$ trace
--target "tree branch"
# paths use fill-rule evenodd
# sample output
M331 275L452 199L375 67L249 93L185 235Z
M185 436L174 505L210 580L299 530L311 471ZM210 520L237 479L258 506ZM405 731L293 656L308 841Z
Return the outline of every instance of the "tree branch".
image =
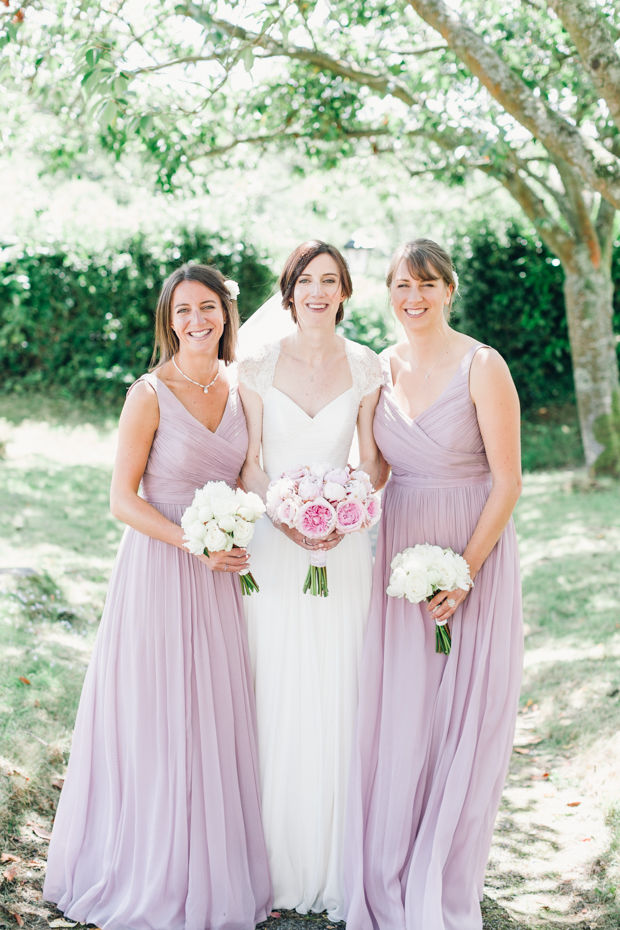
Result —
M455 53L467 66L505 110L526 128L552 153L575 166L585 182L620 209L620 161L599 142L584 135L547 104L542 96L536 97L523 81L484 39L468 27L459 15L442 0L407 0L420 17L440 33Z
M499 172L491 166L485 167L481 165L480 169L499 180L519 204L534 225L544 242L557 257L567 266L571 263L575 242L572 236L567 232L556 222L548 211L543 201L532 189L516 170L511 171Z
M572 225L579 238L587 242L589 248L591 261L595 268L599 267L601 259L600 243L587 205L583 195L583 187L577 174L573 167L560 158L556 158L554 161L561 178L567 197L571 205L574 216Z
M596 231L601 250L601 260L607 268L611 267L613 248L613 229L616 210L610 203L603 198L601 198L596 220Z
M320 69L350 80L360 85L367 86L382 94L389 94L412 106L418 102L418 98L412 94L403 82L389 74L360 68L354 63L350 63L316 50L279 42L265 34L252 33L242 27L214 17L210 19L214 26L231 37L251 44L266 51L270 57L280 56L307 62ZM193 19L192 8L188 8L183 12Z
M568 32L578 51L584 67L597 91L607 104L616 127L620 130L620 57L615 49L612 33L599 7L588 0L548 0L550 6L557 15Z

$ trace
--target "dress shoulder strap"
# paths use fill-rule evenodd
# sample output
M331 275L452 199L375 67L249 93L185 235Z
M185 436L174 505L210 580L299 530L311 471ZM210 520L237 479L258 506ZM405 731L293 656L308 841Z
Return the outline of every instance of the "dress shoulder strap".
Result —
M158 384L159 380L155 374L155 372L149 372L144 374L134 381L127 389L128 394L139 382L143 381L147 383L152 387L156 394L158 393Z
M345 347L353 381L353 385L360 399L367 395L372 393L382 386L385 380L383 367L380 357L369 348L349 340L345 340Z
M272 386L275 370L281 349L280 340L265 346L255 355L251 355L244 358L238 363L238 382L259 394L263 400L267 392Z

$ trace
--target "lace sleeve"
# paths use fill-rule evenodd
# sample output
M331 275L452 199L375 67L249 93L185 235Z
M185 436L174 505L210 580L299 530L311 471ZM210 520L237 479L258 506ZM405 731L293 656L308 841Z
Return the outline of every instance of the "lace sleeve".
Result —
M238 367L238 381L264 398L272 384L276 365L280 354L280 342L266 345L256 356L248 356L240 361Z
M353 385L357 392L360 400L365 396L372 393L382 386L385 380L382 363L379 357L369 348L347 340L346 345L347 353L353 381Z

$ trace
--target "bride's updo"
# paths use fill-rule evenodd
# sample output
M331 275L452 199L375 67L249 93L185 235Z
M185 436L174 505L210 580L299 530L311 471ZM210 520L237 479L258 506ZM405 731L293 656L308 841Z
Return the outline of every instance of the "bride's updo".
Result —
M344 302L352 296L353 288L350 274L346 260L335 246L318 240L308 240L296 248L287 259L279 280L279 285L282 296L282 307L290 311L293 322L297 324L297 316L293 301L293 295L296 282L311 261L321 254L328 254L333 258L339 270L343 299L338 309L335 322L340 323L344 317Z

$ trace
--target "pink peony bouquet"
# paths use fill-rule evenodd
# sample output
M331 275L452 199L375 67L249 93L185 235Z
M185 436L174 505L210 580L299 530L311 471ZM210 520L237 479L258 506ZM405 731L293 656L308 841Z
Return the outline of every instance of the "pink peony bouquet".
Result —
M374 525L380 519L381 507L367 473L349 467L335 468L326 464L315 464L310 466L299 466L289 469L269 484L266 497L267 513L271 519L296 529L308 539L325 539L335 530L342 535L366 529ZM328 593L326 562L326 551L311 552L310 564L303 588L304 593L309 591L312 595L326 597Z

